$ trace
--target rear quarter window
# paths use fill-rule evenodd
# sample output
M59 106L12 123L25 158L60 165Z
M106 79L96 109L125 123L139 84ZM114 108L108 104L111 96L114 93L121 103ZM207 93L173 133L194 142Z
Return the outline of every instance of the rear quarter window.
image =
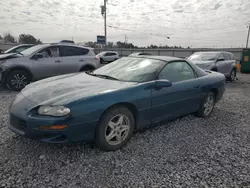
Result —
M95 56L97 54L93 51L95 50L89 50L89 51L88 55L91 56Z
M61 46L60 48L60 52L61 56L78 56L87 55L89 52L89 50L85 48L76 47L68 46Z
M225 60L231 60L231 58L229 54L227 53L223 53L223 56Z
M231 59L231 60L235 60L235 56L233 54L229 54Z

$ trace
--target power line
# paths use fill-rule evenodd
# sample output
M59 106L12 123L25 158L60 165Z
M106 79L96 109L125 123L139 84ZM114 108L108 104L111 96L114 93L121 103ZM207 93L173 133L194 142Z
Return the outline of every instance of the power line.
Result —
M133 32L141 33L154 36L163 37L169 39L171 38L168 36L157 34L145 32L137 31L135 30L122 28L110 25L107 25L108 27L121 30Z

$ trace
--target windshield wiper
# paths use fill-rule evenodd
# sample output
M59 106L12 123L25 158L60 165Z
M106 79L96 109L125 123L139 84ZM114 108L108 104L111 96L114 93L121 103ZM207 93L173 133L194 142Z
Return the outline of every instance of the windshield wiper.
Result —
M87 74L98 77L112 80L119 80L119 79L106 75L99 74L95 74L90 72L86 72Z

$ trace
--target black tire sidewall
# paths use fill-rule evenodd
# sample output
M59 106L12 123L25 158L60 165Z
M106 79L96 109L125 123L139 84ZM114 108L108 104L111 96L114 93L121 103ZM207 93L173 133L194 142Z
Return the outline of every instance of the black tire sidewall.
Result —
M119 149L125 145L128 142L132 135L135 127L135 121L133 115L130 110L125 107L117 107L113 108L104 113L104 114L100 119L96 128L95 139L96 145L101 149L105 151L111 151ZM123 114L128 117L130 124L130 129L127 138L121 143L117 145L111 145L106 141L105 137L105 133L106 127L111 118L119 114Z
M90 71L94 70L94 68L87 66L82 68L81 68L80 72L83 72Z
M234 69L230 72L230 76L229 79L231 82L235 80L236 76L236 70ZM231 78L231 75L234 74L234 79Z
M20 75L24 75L26 78L27 85L31 82L31 78L30 74L26 71L22 70L12 70L14 71L10 71L6 76L5 82L5 86L10 90L17 91L23 90L22 89L25 87L19 88L14 87L11 83L11 81L14 75L18 74Z
M214 109L215 103L215 94L212 92L208 92L210 93L207 93L203 101L200 106L199 110L198 110L197 114L199 117L206 118L210 117L210 116L212 113ZM209 96L212 95L214 100L213 108L212 108L211 112L207 115L204 114L204 109L205 111L204 106L206 101L208 97Z

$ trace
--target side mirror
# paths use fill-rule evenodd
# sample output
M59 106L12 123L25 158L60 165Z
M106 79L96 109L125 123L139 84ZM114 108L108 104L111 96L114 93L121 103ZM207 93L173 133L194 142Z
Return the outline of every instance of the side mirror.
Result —
M35 53L34 59L36 59L43 58L43 54L41 53L37 53L36 55Z
M216 60L218 61L222 61L226 60L222 57L221 57Z
M172 83L170 81L162 79L163 80L156 80L155 87L157 88L170 87L172 86Z

